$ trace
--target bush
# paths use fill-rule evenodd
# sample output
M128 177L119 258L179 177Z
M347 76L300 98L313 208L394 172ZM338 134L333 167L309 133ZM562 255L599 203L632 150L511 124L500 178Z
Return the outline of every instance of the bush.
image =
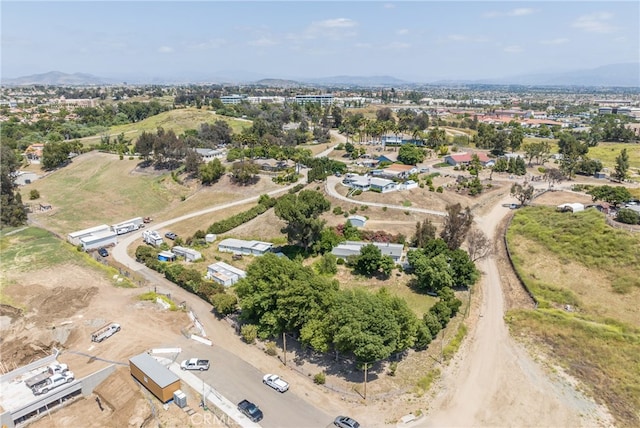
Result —
M30 191L30 200L32 200L39 199L40 197L39 191L35 189L34 189Z
M395 376L397 370L398 364L395 360L394 362L391 362L389 366L389 375L391 376Z
M271 341L269 341L264 345L266 345L265 349L265 353L270 356L276 356L277 354L277 348L275 342Z
M243 339L246 343L252 344L256 342L255 341L257 337L257 327L254 325L250 324L246 324L241 327L241 335Z
M640 214L630 209L623 208L618 211L616 218L616 221L627 224L635 225L636 224L640 224Z
M333 210L333 214L338 215L344 214L343 213L343 211L341 207L340 206L336 206Z
M211 299L214 310L219 314L223 316L228 315L236 311L237 305L237 298L232 295L224 293L220 293L213 295Z
M440 186L435 190L439 193L443 193L443 188L444 187Z
M314 376L314 383L320 385L324 385L326 382L326 376L324 372L320 372L315 375Z

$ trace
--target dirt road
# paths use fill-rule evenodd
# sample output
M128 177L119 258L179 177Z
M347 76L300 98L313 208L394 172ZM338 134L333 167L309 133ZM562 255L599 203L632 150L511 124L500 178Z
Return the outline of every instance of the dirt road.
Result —
M474 330L470 331L468 340L450 365L445 368L438 386L439 392L430 406L433 410L425 419L414 425L423 427L538 426L572 427L579 426L603 426L607 417L597 405L572 388L565 379L557 377L553 378L518 344L512 339L504 320L504 303L500 276L494 256L481 261L479 268L484 272L480 286L482 295L479 318ZM500 222L510 211L501 204L514 201L508 196L501 201L484 217L475 219L480 228L492 239Z

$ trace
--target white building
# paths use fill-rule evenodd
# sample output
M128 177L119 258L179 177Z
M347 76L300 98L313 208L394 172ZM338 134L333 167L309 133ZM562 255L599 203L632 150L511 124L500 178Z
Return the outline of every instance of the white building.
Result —
M192 262L201 259L202 257L201 253L195 250L188 248L180 246L174 246L171 251L178 256L184 257L186 261Z
M230 252L235 254L252 255L260 256L270 251L274 244L271 243L253 240L251 241L230 238L220 241L218 249L221 252Z
M79 245L82 243L81 240L83 237L87 237L95 234L99 234L105 232L111 232L110 226L106 225L102 225L74 232L69 233L67 237L68 242L69 242L73 245Z
M367 245L373 244L381 250L382 255L389 255L397 264L401 263L404 249L404 245L400 244L375 242L353 241L346 241L339 244L332 249L331 253L339 258L345 259L349 256L355 256L359 255L362 248Z
M218 262L208 266L206 277L227 287L231 286L241 279L246 277L246 272L240 269L223 262Z
M321 94L317 95L295 95L295 102L302 105L309 103L318 103L322 106L327 106L333 104L333 94Z

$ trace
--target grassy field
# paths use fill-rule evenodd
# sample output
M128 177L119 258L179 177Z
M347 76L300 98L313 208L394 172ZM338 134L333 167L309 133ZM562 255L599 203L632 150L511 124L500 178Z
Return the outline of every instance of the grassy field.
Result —
M2 257L0 268L0 303L4 304L15 305L2 291L7 286L11 284L10 278L14 272L29 272L41 270L56 266L71 264L89 266L103 273L108 277L118 273L116 269L100 264L85 253L79 252L72 246L61 240L51 233L43 229L32 227L28 227L17 230L8 228L0 232L0 253ZM130 286L127 280L123 285Z
M622 149L626 148L629 156L629 164L631 169L640 169L640 145L628 143L600 143L595 147L590 148L588 156L593 159L596 159L601 161L604 167L613 168L615 167L616 157L618 157Z
M235 134L246 128L250 127L252 122L247 120L241 120L218 115L209 110L190 108L172 110L161 113L136 123L114 126L109 129L108 134L114 138L122 132L128 140L136 139L143 131L156 133L157 127L162 127L166 131L172 128L178 136L188 129L198 129L201 123L213 123L219 120L227 122ZM85 145L99 144L101 136L95 136L86 138L81 140Z
M556 213L553 208L531 207L517 212L508 231L507 237L517 271L539 301L538 310L515 310L508 313L506 318L515 337L526 337L547 353L550 360L578 379L596 399L606 404L620 426L640 426L640 314L637 310L640 299L640 236L608 227L601 214L593 210L574 214Z

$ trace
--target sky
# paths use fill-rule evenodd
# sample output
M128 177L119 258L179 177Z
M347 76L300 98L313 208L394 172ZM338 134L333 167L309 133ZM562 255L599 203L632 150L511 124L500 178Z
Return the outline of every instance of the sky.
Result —
M100 77L162 77L169 78L218 76L246 78L317 78L333 76L388 76L420 82L448 79L484 79L535 73L589 69L610 64L640 62L640 1L634 1L328 1L135 1L2 1L0 5L1 23L1 71L3 79L53 71L89 73Z

